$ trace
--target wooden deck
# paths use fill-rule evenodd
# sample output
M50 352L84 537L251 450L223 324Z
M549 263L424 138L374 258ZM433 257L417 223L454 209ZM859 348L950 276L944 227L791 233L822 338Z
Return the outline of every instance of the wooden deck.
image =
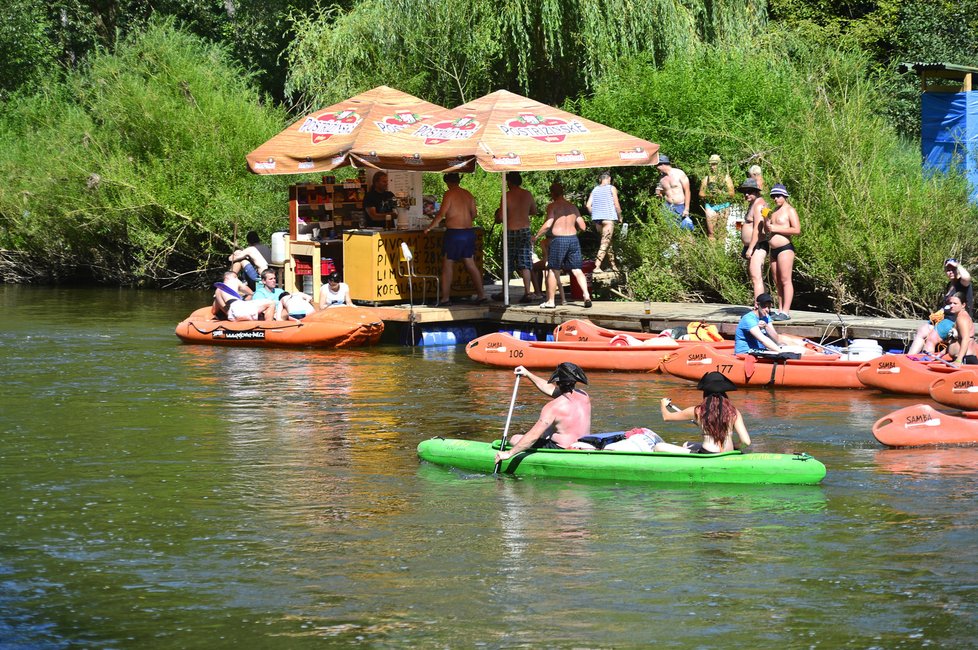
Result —
M631 331L660 331L698 320L713 324L728 338L733 338L740 319L748 310L748 306L704 303L651 303L650 314L645 314L645 302L594 301L592 308L585 309L582 301L571 300L565 305L558 304L555 309L545 309L535 305L512 304L508 306L496 301L483 305L459 303L447 308L429 307L413 307L414 322L424 324L457 324L462 321L496 321L502 326L534 325L551 328L571 318L587 319L601 326ZM793 310L792 320L774 323L779 331L820 341L844 338L865 338L909 344L922 320L876 318ZM381 307L386 321L409 323L412 310L407 306ZM522 288L511 291L510 300L514 303L522 296ZM500 290L487 288L489 295Z

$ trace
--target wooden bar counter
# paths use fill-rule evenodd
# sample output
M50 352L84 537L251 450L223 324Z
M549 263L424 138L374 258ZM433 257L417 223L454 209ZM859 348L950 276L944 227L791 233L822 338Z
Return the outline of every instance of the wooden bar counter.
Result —
M423 293L429 303L438 299L434 280L423 280L420 276L440 276L442 265L442 243L444 230L436 229L427 234L422 230L346 230L343 234L343 281L349 285L351 297L354 301L374 303L406 303L410 296L408 266L402 259L401 244L406 242L413 255L414 275L414 303L421 303ZM450 295L462 297L478 293L462 262L456 262ZM481 278L483 265L483 230L477 227L474 259Z

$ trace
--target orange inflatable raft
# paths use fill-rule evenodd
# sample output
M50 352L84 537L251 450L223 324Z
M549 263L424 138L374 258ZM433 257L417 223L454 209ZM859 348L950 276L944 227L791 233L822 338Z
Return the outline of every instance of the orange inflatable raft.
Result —
M557 326L553 332L555 341L562 342L609 342L620 337L631 337L643 342L667 337L654 333L617 330L601 327L588 320L582 319L571 319ZM733 340L717 340L713 341L691 340L687 341L677 340L681 348L683 344L692 345L699 343L707 343L720 349L733 349L734 344Z
M377 343L384 329L384 322L369 308L341 306L315 312L298 321L231 321L215 319L210 306L195 311L186 319L177 325L175 332L182 342L251 347L329 347L342 348L363 346Z
M489 365L512 368L521 365L532 368L552 368L563 362L572 362L587 370L656 371L665 352L680 348L679 343L670 338L663 337L639 346L613 345L606 343L578 342L554 342L524 341L504 333L492 333L473 340L466 347L466 352L472 360Z
M942 404L968 411L978 411L978 369L964 369L948 374L933 381L928 388L931 399Z
M936 378L958 369L943 362L924 362L902 354L888 354L864 363L857 371L858 378L865 386L893 393L927 395L930 386Z
M964 412L959 416L946 414L924 404L918 404L897 410L880 419L873 425L872 432L875 438L882 444L893 447L950 444L978 444L978 412Z
M661 367L663 372L697 382L706 372L717 371L722 373L738 386L755 386L811 388L865 388L856 375L856 370L864 362L844 360L837 354L810 354L797 359L776 359L735 354L701 345L665 355Z

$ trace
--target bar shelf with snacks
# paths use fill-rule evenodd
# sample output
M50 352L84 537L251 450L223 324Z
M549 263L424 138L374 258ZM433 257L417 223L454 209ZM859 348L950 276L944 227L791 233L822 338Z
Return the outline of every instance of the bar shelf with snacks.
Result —
M318 302L323 276L336 269L350 288L351 299L358 302L372 304L406 303L410 298L409 275L401 256L401 242L407 243L414 256L415 296L418 296L417 276L441 276L443 231L435 230L427 234L422 230L432 221L421 213L421 175L414 172L390 172L389 176L397 208L398 217L388 217L384 226L366 228L363 201L369 187L366 170L361 170L359 177L340 181L329 175L323 176L322 183L300 183L289 187L289 229L286 241L283 269L283 288L290 293L304 288ZM467 296L477 292L462 264L457 262L453 277L451 296ZM476 264L481 272L483 259L481 230L477 229ZM300 281L303 277L311 277L311 286Z

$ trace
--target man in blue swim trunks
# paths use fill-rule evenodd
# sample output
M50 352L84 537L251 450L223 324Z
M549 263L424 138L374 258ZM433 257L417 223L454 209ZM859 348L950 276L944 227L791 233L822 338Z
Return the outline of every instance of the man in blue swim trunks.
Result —
M735 354L748 354L759 351L772 351L777 352L781 349L779 337L772 323L770 314L773 303L773 299L771 295L765 292L757 297L753 309L745 314L740 321L735 336Z
M660 154L657 169L662 175L656 189L656 194L664 199L664 205L666 212L675 215L677 219L677 224L681 229L691 231L695 228L690 215L689 205L691 197L689 179L683 170L672 167L670 159L665 155Z
M443 240L443 260L441 278L441 294L439 306L451 306L451 286L455 261L462 261L473 282L477 292L477 304L487 303L480 272L474 261L476 234L473 226L477 213L475 199L471 193L460 187L460 174L452 172L444 175L444 179L447 189L437 214L425 231L427 233L444 219L445 229Z

